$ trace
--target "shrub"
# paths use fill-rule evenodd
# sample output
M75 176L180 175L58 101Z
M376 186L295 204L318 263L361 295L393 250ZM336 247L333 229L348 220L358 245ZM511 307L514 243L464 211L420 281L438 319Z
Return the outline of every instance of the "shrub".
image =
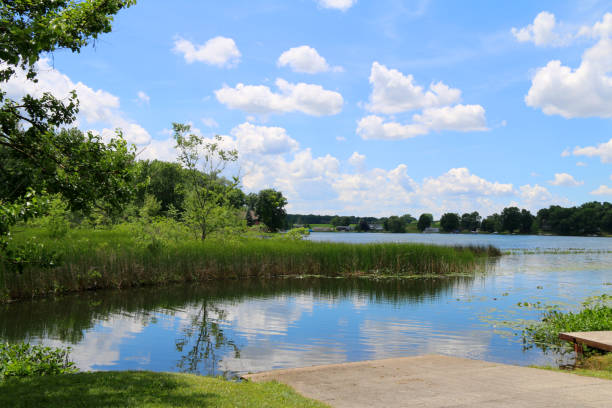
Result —
M70 349L53 348L41 346L31 345L27 343L16 344L0 343L0 380L10 377L23 377L53 375L69 373L74 373L78 371L74 362L70 361L69 356Z

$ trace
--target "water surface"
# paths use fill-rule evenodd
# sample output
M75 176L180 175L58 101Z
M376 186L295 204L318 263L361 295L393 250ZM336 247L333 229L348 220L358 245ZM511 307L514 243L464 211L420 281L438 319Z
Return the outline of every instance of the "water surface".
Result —
M82 370L110 370L143 369L159 371L176 371L230 376L262 370L435 353L522 365L556 363L559 356L542 354L538 349L524 350L520 338L502 322L537 318L539 312L517 306L518 302L541 302L559 304L569 309L577 307L585 297L612 292L612 238L471 235L318 233L311 236L313 240L357 242L386 241L431 242L446 245L491 244L512 253L501 258L490 273L466 277L428 278L404 280L334 279L290 279L213 282L202 285L189 285L121 291L102 291L0 306L0 341L21 341L73 347L72 356Z

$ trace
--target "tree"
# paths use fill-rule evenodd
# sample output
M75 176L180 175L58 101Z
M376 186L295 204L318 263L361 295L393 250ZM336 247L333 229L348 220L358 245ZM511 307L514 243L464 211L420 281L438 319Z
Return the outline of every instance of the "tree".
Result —
M360 218L357 224L356 231L361 232L367 232L371 229L370 228L369 224L366 219L362 218Z
M440 219L440 225L445 232L451 232L455 231L459 229L461 220L458 214L454 213L444 213Z
M421 215L418 220L417 227L418 230L422 232L423 231L427 228L429 228L433 222L433 217L431 214L425 213L426 214L421 214Z
M271 232L275 232L282 228L284 224L286 213L284 208L288 201L283 197L282 193L273 189L266 189L259 192L257 201L256 212L259 218Z
M189 187L186 204L186 217L189 224L199 232L201 240L205 240L208 234L219 228L219 223L209 223L214 213L218 213L222 207L230 207L229 192L238 185L239 179L234 177L228 188L224 184L225 180L221 178L221 174L230 163L237 161L238 157L238 151L231 149L224 149L221 144L221 136L215 136L213 140L206 139L190 132L191 125L174 123L173 127L179 161L189 174Z
M461 222L460 225L462 230L474 231L479 228L480 228L482 219L478 212L473 212L471 213L464 213L461 218Z
M494 214L487 217L482 221L481 225L481 229L486 232L492 233L501 231L502 226L501 221L501 216L498 214Z
M60 194L72 210L89 211L94 205L109 212L120 208L131 196L129 182L134 155L118 131L116 139L105 145L98 136L67 128L75 121L79 104L75 90L64 101L47 92L38 98L27 94L18 101L8 98L4 86L0 90L0 162L2 166L0 173L0 251L4 252L3 259L11 263L24 261L27 248L19 251L22 255L9 256L7 249L9 244L8 233L10 225L46 211L42 196L44 192ZM59 49L67 49L76 52L103 33L110 32L114 15L124 8L134 4L134 0L84 0L79 2L64 0L14 0L0 2L0 77L0 84L7 82L20 70L26 71L27 80L37 82L36 64L42 53L50 53Z
M535 217L527 210L522 208L521 212L520 223L520 232L523 233L527 233L531 232L533 224L534 224Z
M405 231L406 225L405 221L401 218L397 216L392 216L388 218L387 218L384 223L384 229L391 232L396 233L404 233Z
M415 221L417 220L409 214L405 214L400 217L406 225L410 224Z
M518 207L508 207L503 209L501 216L502 230L505 231L512 232L520 228L521 224L521 215L520 211Z

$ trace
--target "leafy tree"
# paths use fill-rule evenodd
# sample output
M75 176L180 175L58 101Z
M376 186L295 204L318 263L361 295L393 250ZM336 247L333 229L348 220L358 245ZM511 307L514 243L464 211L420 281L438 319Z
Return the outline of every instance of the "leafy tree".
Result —
M415 221L416 221L416 218L415 218L409 214L405 214L400 217L406 225L410 224Z
M266 226L270 231L275 232L282 228L284 224L286 213L284 208L288 201L283 196L281 192L271 189L266 189L259 192L257 201L256 212L259 218Z
M503 209L501 216L502 229L505 231L512 232L521 228L521 213L518 207L508 207Z
M27 94L19 101L9 98L3 86L0 90L0 221L0 251L4 252L3 258L10 263L29 262L26 258L27 248L8 249L10 225L46 211L41 195L45 192L62 195L70 209L88 212L94 206L110 211L118 210L131 196L129 184L134 151L129 148L119 132L116 139L105 145L98 136L66 128L75 121L78 110L78 100L75 90L64 101L47 92L38 98ZM36 83L36 64L42 53L50 53L59 49L67 49L76 52L103 33L109 32L114 15L122 9L134 4L134 0L84 0L79 2L64 0L12 0L0 2L0 76L0 84L7 82L21 69L27 71L27 79Z
M461 218L461 222L460 225L462 230L474 231L480 227L482 218L477 211L470 213L464 213Z
M421 215L418 220L417 227L418 230L422 232L423 231L431 226L433 222L433 217L431 214L425 213L426 214L421 214Z
M405 231L406 225L405 221L401 218L397 216L392 216L388 218L387 218L384 223L384 229L391 232L396 233L404 233Z
M440 225L444 232L452 232L458 230L460 226L461 220L458 214L454 213L444 213L440 219Z
M501 231L502 227L501 216L498 214L494 214L487 217L482 221L481 228L482 230L490 233L497 232Z
M520 225L520 232L523 233L527 233L531 232L534 222L535 218L528 210L524 209L521 210Z
M366 219L362 218L358 221L356 228L357 231L360 232L367 232L371 229L370 228L369 224Z
M222 183L221 174L229 164L236 161L238 157L238 151L224 149L220 143L221 139L218 135L211 141L190 132L190 125L174 123L173 127L179 161L189 174L189 191L186 203L186 217L190 225L199 231L200 238L205 241L207 234L219 228L219 223L209 223L209 217L219 212L219 207L227 206L231 207L228 193L238 185L239 179L235 176L230 188L220 187ZM202 170L197 170L200 165Z

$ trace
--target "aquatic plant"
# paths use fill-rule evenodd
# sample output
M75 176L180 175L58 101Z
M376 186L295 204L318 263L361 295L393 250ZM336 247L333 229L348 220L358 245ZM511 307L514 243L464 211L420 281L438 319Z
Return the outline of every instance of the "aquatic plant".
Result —
M42 230L30 228L15 235L16 240L34 239L62 256L63 263L52 270L26 266L21 274L11 273L0 265L0 291L9 300L58 293L105 288L121 288L182 282L204 281L211 279L237 279L308 275L333 276L366 275L370 276L439 275L470 273L485 266L487 258L501 254L496 248L484 246L449 247L410 243L382 243L360 244L314 242L305 240L283 239L210 239L203 242L187 232L153 224L146 227L155 234L141 234L134 225L123 225L107 230L80 229L71 231L62 239L53 239Z
M69 349L54 348L35 345L31 345L27 343L14 344L0 343L0 381L8 377L27 377L73 373L77 372L76 366L69 358Z

